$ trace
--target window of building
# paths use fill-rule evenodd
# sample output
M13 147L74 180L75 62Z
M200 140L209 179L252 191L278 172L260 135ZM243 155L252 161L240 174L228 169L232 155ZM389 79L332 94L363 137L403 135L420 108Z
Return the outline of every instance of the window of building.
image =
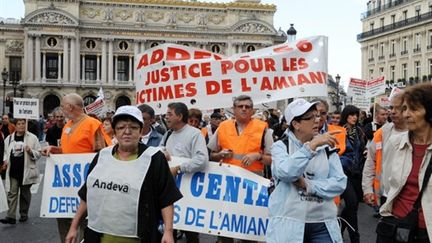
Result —
M17 81L21 80L21 70L22 64L21 57L16 57L10 56L9 59L9 80L12 81Z
M56 54L48 54L47 52L46 57L46 78L49 79L58 79L58 55Z
M402 65L402 70L401 68L402 73L401 74L403 79L407 80L407 64L405 63L403 64Z
M420 61L416 61L414 62L415 72L415 77L416 77L420 78L421 74L421 66Z
M86 106L92 103L96 100L96 97L92 95L89 95L83 98L84 106Z
M375 57L374 56L373 46L370 46L369 53L369 60L371 60Z
M157 42L153 42L153 44L152 42L150 46L151 48L156 46L160 44Z
M51 37L47 39L47 45L52 48L56 46L57 44L57 39L53 37Z
M393 65L391 66L390 67L390 80L396 81L395 80L395 66Z
M255 51L255 46L253 45L248 45L246 49L248 53L249 52Z
M97 65L97 61L96 56L86 56L85 59L85 80L96 80Z
M403 11L403 20L407 21L407 16L408 16L407 12L408 14L408 10L404 10L406 11Z
M380 49L379 53L380 57L384 56L384 43L380 43Z
M390 54L394 55L395 53L395 49L396 41L394 40L391 41L390 50Z
M220 53L220 49L219 45L215 44L217 45L213 45L211 48L212 52L216 53Z
M96 44L94 40L88 40L86 43L86 47L91 50L95 48L96 46Z
M119 49L125 51L128 49L128 43L125 41L121 41L119 44Z
M370 30L373 31L374 29L374 22L371 22L370 25Z
M117 65L118 64L117 70L118 80L121 81L128 81L129 67L129 57L127 57L121 56L123 57L118 57Z
M386 19L382 18L380 20L380 26L383 30L384 26L384 20Z
M428 59L429 69L429 75L432 75L432 59Z
M396 20L396 15L394 14L392 15L391 16L391 24L394 25Z
M416 15L417 19L420 19L420 16L421 6L419 5L415 7L415 13L416 11L415 17Z
M432 2L429 2L429 13L432 13Z
M373 69L370 69L369 72L369 78L372 79L373 79L373 72L374 74Z
M384 73L384 67L380 67L379 70L380 75L383 75Z
M415 38L415 50L418 51L421 49L421 37L420 33L416 33Z
M432 30L429 30L428 33L428 46L429 48L427 49L431 49L432 47Z
M406 54L407 52L407 46L408 42L407 37L405 37L402 39L401 46L401 51L402 53L400 54Z

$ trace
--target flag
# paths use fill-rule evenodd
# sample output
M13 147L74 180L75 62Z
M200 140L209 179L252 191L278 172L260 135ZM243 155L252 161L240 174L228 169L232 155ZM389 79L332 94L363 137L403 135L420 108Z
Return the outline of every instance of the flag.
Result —
M104 93L102 89L102 88L101 86L98 92L96 100L100 99L104 99Z

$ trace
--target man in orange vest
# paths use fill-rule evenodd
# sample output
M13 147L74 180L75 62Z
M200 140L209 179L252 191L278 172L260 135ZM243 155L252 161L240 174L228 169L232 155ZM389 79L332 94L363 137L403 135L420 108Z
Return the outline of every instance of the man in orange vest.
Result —
M211 151L210 156L210 160L214 161L218 161L242 167L261 176L263 175L264 165L271 165L271 147L273 143L272 135L267 128L267 123L257 119L251 119L254 113L253 104L251 97L244 95L240 95L234 99L233 106L234 118L221 122L218 128L208 143L208 147ZM227 243L232 243L234 239L225 237L218 237L218 242ZM240 241L243 242L251 242L249 241Z
M316 106L318 112L320 116L320 120L319 124L320 134L323 134L330 131L343 131L333 136L335 136L338 143L335 147L339 149L338 154L340 155L344 153L346 148L346 129L343 127L336 125L332 125L327 122L328 116L329 105L328 104L325 100L319 99L315 99L311 102L318 102Z
M64 96L61 103L61 109L65 117L69 119L63 128L60 141L60 146L48 146L42 149L42 155L48 156L50 154L58 154L62 153L66 154L79 153L91 153L96 152L105 147L111 145L111 140L104 130L100 121L85 114L83 109L84 107L84 103L82 97L75 93L71 93ZM61 242L64 242L70 226L72 219L66 218L57 218L59 234ZM81 239L84 232L80 232Z
M391 98L391 111L390 115L393 122L387 123L375 132L373 139L368 148L368 155L363 169L362 186L364 194L364 202L372 206L376 206L381 205L385 202L388 191L388 185L389 181L391 161L388 159L389 155L393 153L396 148L389 145L388 140L391 136L406 132L406 122L403 116L401 107L403 101L400 93Z

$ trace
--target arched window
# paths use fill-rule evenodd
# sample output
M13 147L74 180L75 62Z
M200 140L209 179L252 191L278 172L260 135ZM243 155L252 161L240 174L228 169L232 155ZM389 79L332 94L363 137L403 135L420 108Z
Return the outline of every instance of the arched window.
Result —
M219 45L215 44L217 45L213 45L211 48L212 52L216 53L220 53L220 49L221 50Z
M116 109L122 106L129 105L131 105L131 102L129 98L125 96L121 95L123 96L119 96L116 101Z

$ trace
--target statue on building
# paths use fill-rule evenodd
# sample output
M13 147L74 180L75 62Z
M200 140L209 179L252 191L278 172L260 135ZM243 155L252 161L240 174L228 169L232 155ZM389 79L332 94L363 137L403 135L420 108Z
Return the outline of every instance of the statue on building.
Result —
M103 20L106 21L112 21L113 19L113 10L110 8L109 8L105 10L105 15Z
M136 12L136 19L135 17L136 22L140 22L141 23L145 22L145 14L143 10L140 10Z
M207 25L207 15L204 13L199 13L198 16L198 26L201 26L202 27Z
M170 25L176 25L177 17L175 12L172 12L168 13L168 19L167 24Z

